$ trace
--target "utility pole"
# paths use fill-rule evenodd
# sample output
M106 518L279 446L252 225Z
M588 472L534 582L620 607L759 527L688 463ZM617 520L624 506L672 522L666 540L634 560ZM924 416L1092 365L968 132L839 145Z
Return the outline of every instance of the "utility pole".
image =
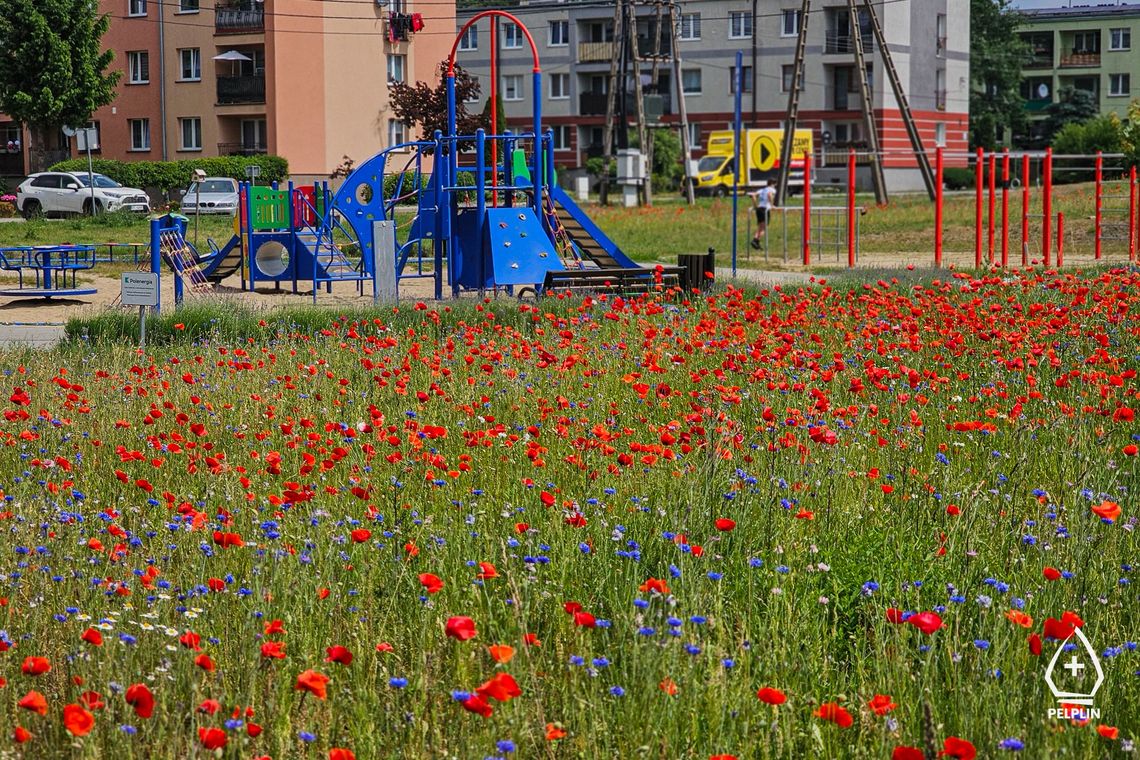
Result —
M681 126L681 139L683 158L685 196L690 205L695 204L693 181L690 171L692 151L684 89L682 79L681 61L679 55L679 19L676 2L670 2L669 11L669 21L672 32L672 65L678 104L678 110Z
M642 196L645 206L652 206L652 188L649 158L652 154L646 119L643 89L641 78L641 58L638 41L636 8L631 3L626 6L630 17L627 21L626 29L631 45L635 103L639 145L639 149L647 158L647 167L642 186Z
M615 99L618 93L619 52L622 32L623 12L623 0L616 0L613 24L613 36L611 52L611 62L608 83L606 117L603 127L603 147L604 171L600 187L599 200L602 205L606 205L608 201L608 192L609 176L613 154L613 127L615 115ZM624 85L622 95L624 99Z
M784 205L794 146L794 136L798 122L799 96L803 73L808 24L811 4L810 0L802 0L799 21L799 26L797 42L784 129L783 141L777 187L777 203ZM805 172L804 181L805 185L811 181L805 162Z
M879 149L877 130L873 112L872 94L867 77L858 8L855 0L848 0L848 5L852 35L852 42L862 105L863 126L867 137L866 141L871 155L871 168L872 182L877 203L881 205L889 201L883 172L882 159Z

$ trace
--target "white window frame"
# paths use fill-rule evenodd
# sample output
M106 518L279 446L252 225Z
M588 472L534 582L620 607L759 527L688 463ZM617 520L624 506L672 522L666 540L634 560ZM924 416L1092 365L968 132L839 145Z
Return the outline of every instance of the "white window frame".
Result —
M201 81L201 53L200 48L181 48L179 51L179 82L197 82ZM186 55L190 53L190 69L193 76L186 77L187 61Z
M700 95L703 90L703 82L702 69L698 68L681 69L681 77L682 91L685 96L689 96ZM696 89L690 89L686 82L686 75L691 75L696 74Z
M460 40L459 51L476 51L479 49L478 44L478 30L476 26L471 26L465 30Z
M200 0L179 0L178 9L175 13L179 15L190 15L200 13ZM193 7L186 7L188 2L193 2Z
M695 41L701 39L701 15L698 11L691 13L684 13L680 15L680 20L679 39L682 41Z
M750 11L730 11L729 16L729 39L750 39L754 32L753 22L754 20Z
M701 124L698 122L688 122L689 138L690 149L699 149L701 134Z
M406 124L401 119L388 119L388 143L390 148L408 141L407 128Z
M1108 97L1129 97L1131 93L1130 73L1126 72L1120 73L1110 73L1108 76L1109 80ZM1120 88L1114 87L1118 82L1126 86Z
M567 47L569 44L569 20L553 20L548 22L548 47ZM558 34L554 33L556 29L561 30Z
M512 22L507 21L502 25L503 39L502 48L505 50L521 49L523 45L523 38L522 29L517 25Z
M202 149L202 121L200 117L183 117L178 119L179 127L180 151L187 152L200 152ZM197 144L187 144L186 139L188 125L191 129L192 137L196 137Z
M523 84L521 75L503 75L503 98L504 102L517 102L523 100Z
M407 81L407 56L404 54L398 54L388 53L386 63L388 82L399 82L403 83ZM394 76L393 71L398 68L398 76Z
M568 100L570 97L570 75L567 73L552 73L550 76L550 93L549 98L552 100ZM555 84L560 82L560 86Z
M148 11L147 0L128 0L128 17L139 18L148 16Z
M149 119L144 118L140 119L128 119L128 127L130 143L129 152L147 152L151 150ZM135 129L137 124L141 130L139 136L143 139L137 143Z
M780 37L793 37L798 36L801 22L801 11L798 9L785 9L781 11L780 28ZM789 20L791 20L793 28L789 30Z
M127 84L134 85L140 85L149 84L149 51L145 50L141 51L127 51L128 75L128 79ZM146 64L144 73L143 69L143 60ZM145 72L145 78L142 77Z
M571 128L570 125L553 125L551 128L552 132L553 150L560 152L568 151L572 150L571 136L570 132Z
M1118 28L1110 28L1109 33L1110 41L1109 50L1113 52L1120 51L1127 51L1131 49L1131 27L1120 27ZM1118 47L1118 40L1121 42Z

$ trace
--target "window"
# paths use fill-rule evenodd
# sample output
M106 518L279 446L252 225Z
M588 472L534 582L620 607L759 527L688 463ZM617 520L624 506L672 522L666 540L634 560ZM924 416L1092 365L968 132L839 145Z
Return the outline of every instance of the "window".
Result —
M265 152L266 148L267 123L265 119L243 119L241 123L241 147L243 152L252 153Z
M550 76L551 91L550 96L551 99L567 99L571 96L569 92L570 86L570 76L566 73L555 73Z
M402 54L389 54L387 57L387 76L389 82L405 82L406 56Z
M935 144L939 147L945 147L946 143L946 125L943 123L937 123L935 130Z
M731 11L729 17L729 39L750 38L752 35L752 27L753 21L751 12L745 11Z
M180 67L180 76L179 81L201 81L201 57L199 48L179 49Z
M859 125L856 123L841 122L834 124L834 143L841 146L845 146L851 143L859 141Z
M794 74L794 65L791 64L782 66L782 73L781 92L790 92L792 85L792 81ZM802 92L804 89L804 83L802 73L798 89Z
M1130 74L1126 73L1109 74L1109 96L1117 97L1130 96Z
M145 84L149 82L149 55L148 51L130 51L127 53L128 63L128 84Z
M388 123L388 133L389 147L391 147L407 142L407 132L405 123L401 120L397 119L390 119Z
M179 124L181 139L181 145L180 150L187 151L200 151L202 147L201 119L199 117L179 118Z
M511 22L505 22L502 27L503 31L503 49L518 49L522 47L522 32L519 26Z
M689 144L691 149L699 147L700 143L701 133L700 124L691 122L688 124L689 140Z
M701 37L701 17L699 13L689 13L680 15L680 40L699 40Z
M935 101L935 105L938 110L946 110L947 89L946 88L946 71L943 69L936 69Z
M150 151L150 140L149 119L128 119L131 144L130 151Z
M1131 31L1129 27L1123 28L1114 28L1110 29L1110 50L1115 51L1122 51L1130 49L1130 45Z
M520 101L523 99L522 90L522 75L507 75L503 77L503 97L504 101Z
M567 125L559 125L552 127L553 150L558 151L566 151L571 150L571 127Z
M550 21L548 29L549 33L548 46L555 47L567 46L569 42L569 23L565 20Z
M460 51L471 51L478 50L478 31L475 26L471 26L464 31L460 41L459 48Z
M752 90L752 66L741 66L742 93L750 93ZM730 81L730 94L735 94L735 81L736 77L735 66L729 71Z
M947 18L945 14L938 14L936 17L936 55L941 57L945 55L947 40Z
M794 36L798 35L800 29L801 11L797 10L783 10L781 16L781 36L786 37Z
M481 94L483 91L481 82L479 77L473 74L470 76L474 83L479 85L479 89L477 91L473 91L464 101L466 103L477 103L481 102Z
M702 73L701 69L683 69L681 73L682 88L683 94L700 94L702 90Z
M145 16L147 15L147 7L146 0L128 0L128 16L136 17Z
M199 13L199 0L180 0L178 13Z
M1100 54L1100 30L1079 31L1074 34L1072 52L1074 55L1087 54Z

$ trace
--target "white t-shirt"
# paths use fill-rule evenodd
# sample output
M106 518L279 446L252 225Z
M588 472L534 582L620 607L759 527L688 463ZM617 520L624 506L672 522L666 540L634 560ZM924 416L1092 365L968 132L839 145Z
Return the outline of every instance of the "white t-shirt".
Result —
M769 185L769 186L758 189L757 200L757 206L760 208L769 208L774 205L775 195L775 188Z

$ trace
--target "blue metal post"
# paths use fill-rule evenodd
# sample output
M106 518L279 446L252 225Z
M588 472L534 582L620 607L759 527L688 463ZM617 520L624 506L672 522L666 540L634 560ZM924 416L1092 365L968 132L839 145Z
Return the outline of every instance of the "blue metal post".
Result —
M443 190L448 185L447 174L447 161L443 159L442 153L443 145L442 135L437 129L434 133L435 168L433 178L435 183L437 208L436 221L438 230L436 238L433 242L434 259L435 295L436 300L442 300L442 281L444 245L446 245L449 259L448 266L448 277L453 286L453 291L458 289L453 264L451 244L451 208L450 195Z
M486 176L485 156L486 138L483 128L476 129L475 142L476 161L475 174L476 202L475 237L474 246L479 252L480 270L480 289L487 280L486 264L490 252L484 249L483 245L486 210L486 200L485 196Z
M555 186L555 177L553 153L553 132L549 130L544 136L543 143L546 159L546 186L552 188ZM549 219L546 218L545 209L542 209L539 218L547 231L553 245L557 248L557 243L555 236L554 228Z
M534 206L537 219L542 219L542 198L544 181L543 162L542 134L541 130L542 76L540 71L536 70L533 74L533 97L534 101L533 114L534 150L532 180L534 191Z
M159 218L151 219L150 228L150 264L151 272L158 277L159 293L159 297L154 309L156 314L160 312L161 294L161 245L160 222Z
M246 258L247 269L249 280L249 289L253 291L255 278L254 269L254 264L253 231L254 227L252 193L252 185L246 182L244 198L246 210L246 229L242 231L245 233L246 241L243 253Z
M734 91L734 174L732 215L732 276L735 280L737 272L737 256L738 208L741 165L741 129L742 75L742 51L737 51L733 74L735 86Z
M503 142L503 156L502 154L504 183L507 187L511 187L515 184L515 180L513 172L513 154L515 146L515 141L510 130L504 132L505 139ZM509 207L513 206L514 190L507 190L505 201L505 206Z

